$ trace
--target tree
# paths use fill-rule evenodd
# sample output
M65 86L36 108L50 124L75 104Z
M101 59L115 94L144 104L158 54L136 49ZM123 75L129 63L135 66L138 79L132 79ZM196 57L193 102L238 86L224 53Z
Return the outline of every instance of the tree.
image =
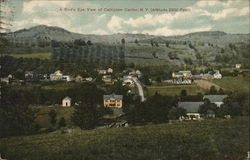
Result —
M93 45L93 44L89 39L87 42L87 45Z
M165 43L166 47L169 47L169 43L167 42Z
M51 109L49 113L48 113L50 120L51 125L54 126L56 123L56 118L57 114L55 110L53 109L52 111Z
M215 86L211 86L209 92L211 94L217 94L217 90Z
M156 77L156 81L157 83L161 83L161 77Z
M187 92L184 88L182 91L181 89L181 97L183 97L187 96Z
M125 39L123 38L122 37L121 42L124 46L125 44Z
M158 47L159 47L159 46L158 42L155 42L155 46Z
M234 98L233 100L233 97L228 97L224 99L224 104L222 104L218 110L217 115L220 117L225 117L223 116L228 115L233 116L233 117L242 115L242 113L243 107L237 102L233 102Z
M186 115L186 110L182 108L179 108L173 107L169 110L168 117L170 120L177 120L178 118L183 116L184 118Z
M91 105L83 104L79 105L81 106L77 106L76 105L75 110L72 116L72 122L76 125L80 127L82 129L92 129L96 127L98 123L99 118L99 114L96 107Z
M65 127L66 126L66 122L64 117L62 117L59 121L59 127Z
M139 42L136 38L135 40L135 44L139 45Z
M14 136L19 135L24 135L34 133L38 128L34 121L35 119L35 111L26 106L22 106L18 105L15 103L15 99L13 99L4 95L3 94L1 98L0 113L0 137Z
M203 116L206 118L208 118L211 116L208 114L212 113L215 114L217 113L217 109L218 109L216 104L212 103L211 104L209 100L206 100L199 108L198 112Z
M153 45L154 47L154 41L152 39L150 42L152 47Z
M142 77L140 79L141 82L146 85L151 85L151 83L148 76L146 75L142 75Z

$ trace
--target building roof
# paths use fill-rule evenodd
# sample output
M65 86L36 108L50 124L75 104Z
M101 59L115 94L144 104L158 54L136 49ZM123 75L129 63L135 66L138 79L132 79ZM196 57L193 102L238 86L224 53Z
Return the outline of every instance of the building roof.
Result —
M205 103L203 102L178 102L178 107L180 108L184 108L185 109L187 113L198 113L199 107L203 104Z
M108 95L104 95L103 98L105 100L113 98L114 99L118 100L122 100L123 99L123 95L117 95L113 93L114 94Z
M226 99L227 95L205 95L204 94L203 99L209 99L211 103L216 102L223 102L223 101L225 97Z
M71 100L71 98L67 96L68 97L66 97L62 100L68 100L66 99Z
M177 73L191 73L191 71L187 71L183 70L185 71L180 71Z

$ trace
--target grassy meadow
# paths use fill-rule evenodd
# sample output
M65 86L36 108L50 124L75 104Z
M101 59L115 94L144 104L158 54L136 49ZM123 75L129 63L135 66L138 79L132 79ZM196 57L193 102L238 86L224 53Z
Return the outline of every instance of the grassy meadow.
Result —
M192 85L174 85L158 86L147 86L147 90L148 96L152 96L153 95L157 92L158 92L158 94L171 96L180 95L180 94L182 90L186 90L188 95L197 95L197 93L204 93L204 90L199 87L195 84L190 84Z
M48 128L53 127L50 122L50 119L48 115L49 112L54 109L55 110L57 115L56 117L57 121L57 126L59 121L63 116L65 119L67 127L71 125L71 116L74 110L74 108L72 107L64 107L57 105L59 106L32 106L32 109L37 110L35 122L42 128Z
M246 157L249 150L249 117L243 117L235 119L219 119L203 121L193 121L168 124L164 124L140 126L132 126L125 128L101 129L81 131L77 130L70 133L52 133L28 136L13 137L0 139L0 150L3 157L8 159L29 160L115 160L176 160L180 159L185 160L233 160L242 160Z
M239 76L234 77L230 76L228 77L223 77L222 79L218 80L213 80L212 82L216 84L229 91L245 93L249 93L250 91L250 77L246 76L247 77Z
M51 53L48 52L44 53L34 53L28 54L24 53L20 54L4 54L2 55L15 57L18 58L22 58L20 57L25 58L31 58L46 59L50 59Z

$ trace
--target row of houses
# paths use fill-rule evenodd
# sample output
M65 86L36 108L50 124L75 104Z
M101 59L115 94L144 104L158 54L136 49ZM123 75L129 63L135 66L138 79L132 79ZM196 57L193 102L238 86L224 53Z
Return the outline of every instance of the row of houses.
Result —
M106 107L121 108L123 107L123 95L118 95L114 93L113 94L107 95L103 95L103 106ZM71 107L73 103L72 104L72 100L71 98L67 96L68 97L63 98L62 102L62 106L65 107ZM76 102L75 104L77 104Z
M197 78L204 79L221 79L222 77L222 75L219 70L209 71L209 72L204 74L194 75L190 72L192 71L185 70L183 71L173 72L172 74L172 78L175 79L179 79L181 78L186 79L190 79L194 78L199 79Z
M113 69L111 68L107 68L109 69L101 69L96 71L100 74L106 75L104 74L109 74L113 73Z
M192 71L185 70L183 71L173 72L172 75L172 80L170 80L171 83L176 84L190 84L192 83L194 79L202 79L207 80L220 79L222 78L222 74L218 71L220 70L209 71L209 72L204 74L194 75L190 72Z
M182 119L194 120L198 120L202 118L202 115L200 115L199 110L200 106L204 104L204 101L206 100L208 100L212 103L216 104L217 107L219 107L225 102L223 102L227 95L204 95L203 100L203 101L197 102L178 102L177 107L185 109L187 114L187 117L179 117ZM123 95L118 95L113 93L113 94L103 96L103 105L104 107L121 108L123 107ZM72 104L71 100L73 100L69 97L65 97L62 101L62 106L66 107L70 107ZM216 115L212 112L211 111L208 115L209 117L214 118L215 116Z

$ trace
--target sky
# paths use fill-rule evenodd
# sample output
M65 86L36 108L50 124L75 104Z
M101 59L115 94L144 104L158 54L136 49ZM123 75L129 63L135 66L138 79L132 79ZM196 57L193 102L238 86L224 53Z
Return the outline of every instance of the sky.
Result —
M87 34L99 34L103 35L107 34L124 33L132 33L169 36L176 35L181 35L193 32L206 31L223 31L229 33L250 33L249 0L192 0L114 0L60 0L9 0L8 5L12 8L14 15L11 30L13 31L38 25L44 25L61 27L67 30L78 33ZM93 9L89 12L87 8Z

